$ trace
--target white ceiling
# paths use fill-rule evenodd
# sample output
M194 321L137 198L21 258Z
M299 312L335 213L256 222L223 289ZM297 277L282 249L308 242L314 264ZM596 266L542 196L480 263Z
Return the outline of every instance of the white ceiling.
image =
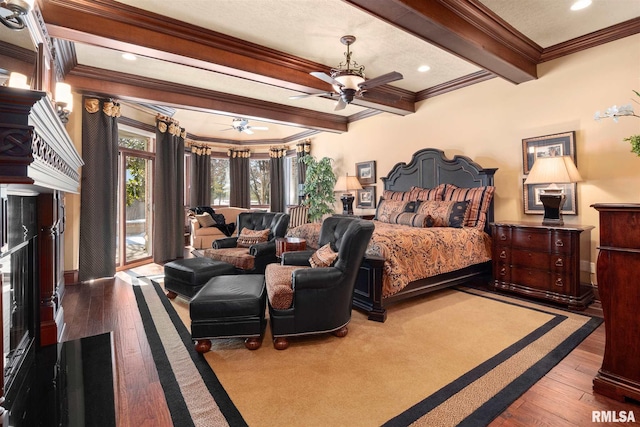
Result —
M413 92L418 92L482 70L478 66L434 46L341 0L200 0L178 1L154 0L117 0L121 3L162 15L170 19L186 22L331 67L344 60L345 46L340 43L340 36L354 34L358 39L351 48L354 61L365 66L366 78L373 78L391 71L401 72L405 78L389 85ZM318 97L290 100L289 96L301 94L294 91L202 69L141 56L134 61L126 61L121 56L122 52L81 43L74 43L78 64L187 85L319 112L349 116L364 112L367 108L351 104L341 111L334 111L335 101ZM574 0L479 0L483 4L540 47L546 48L640 16L640 0L593 0L591 7L575 12L569 9ZM185 106L173 105L177 110L174 116L189 133L204 138L216 138L246 141L282 139L294 136L306 130L290 123L251 117L250 126L269 126L269 131L257 131L251 136L229 129L234 111L194 111ZM421 65L431 66L430 71L422 73L416 70ZM164 100L148 100L162 106Z

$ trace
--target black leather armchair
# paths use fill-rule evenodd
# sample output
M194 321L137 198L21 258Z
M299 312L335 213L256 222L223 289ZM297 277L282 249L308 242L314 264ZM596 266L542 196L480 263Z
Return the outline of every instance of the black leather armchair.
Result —
M351 317L353 293L358 272L374 229L373 223L353 217L340 217L336 216L325 219L320 230L319 243L320 248L328 243L338 252L338 257L331 267L301 268L291 272L291 288L293 292L292 305L288 308L273 308L270 289L273 284L269 282L269 273L267 277L267 288L269 299L270 324L276 350L286 349L289 345L287 337L291 336L315 333L332 332L337 336L344 337L348 331L347 326ZM309 259L314 251L283 252L281 265L269 266L269 270L281 268L285 271L287 265L297 265L309 267Z
M269 235L266 242L256 243L247 248L237 248L237 236L218 239L213 241L211 250L204 251L206 256L231 263L242 273L263 274L267 263L277 263L275 239L279 237L284 237L288 228L289 214L283 213L259 212L243 212L238 215L237 230L239 235L244 228L252 230L270 230Z

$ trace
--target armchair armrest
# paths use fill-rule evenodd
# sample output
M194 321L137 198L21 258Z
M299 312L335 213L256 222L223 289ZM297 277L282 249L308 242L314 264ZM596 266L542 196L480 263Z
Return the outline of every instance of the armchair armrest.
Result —
M341 279L343 275L342 271L335 267L317 267L319 268L301 269L293 271L292 276L292 281L293 289L296 291L303 289L314 289L325 288L336 285Z
M310 266L309 259L313 254L315 252L312 250L303 250L305 251L300 251L284 252L281 256L282 261L281 264L284 265Z
M273 241L269 241L255 244L250 246L249 251L250 255L257 257L267 255L271 255L275 256L276 245L275 244L275 240L271 240Z
M228 238L223 238L217 239L213 241L212 246L215 249L229 248L233 248L237 246L237 237L226 237Z
M194 231L200 228L201 228L199 221L195 218L191 218L189 219L192 235L194 232Z

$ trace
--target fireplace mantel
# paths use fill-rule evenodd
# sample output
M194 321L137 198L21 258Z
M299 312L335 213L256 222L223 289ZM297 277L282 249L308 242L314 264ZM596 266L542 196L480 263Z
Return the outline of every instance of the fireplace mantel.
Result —
M0 87L0 166L2 170L0 174L0 185L5 184L32 185L46 189L59 190L65 192L77 193L79 185L79 169L83 163L55 109L45 92L6 87Z

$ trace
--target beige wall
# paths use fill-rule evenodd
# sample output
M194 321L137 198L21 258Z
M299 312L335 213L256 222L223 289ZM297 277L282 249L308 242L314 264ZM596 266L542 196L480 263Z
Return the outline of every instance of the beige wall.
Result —
M640 158L630 152L630 144L621 140L627 136L640 133L640 118L626 117L615 123L610 119L597 122L593 118L595 112L613 105L629 104L635 96L631 90L640 90L640 34L538 65L538 80L516 85L497 78L420 102L415 114L402 117L386 113L353 123L343 135L323 134L312 138L312 154L318 158L326 156L335 159L335 169L338 174L355 174L355 162L377 160L377 178L384 177L397 162L409 162L413 153L422 148L432 147L442 149L450 157L459 154L467 156L485 167L497 168L496 179L495 220L521 220L542 221L542 215L524 215L522 203L522 182L523 176L522 139L576 130L577 166L585 182L578 183L578 216L565 216L565 223L598 226L597 212L589 205L602 202L640 202ZM592 232L592 262L595 258L598 229ZM384 186L379 182L376 189L379 196ZM336 212L341 210L341 203L336 203ZM634 104L636 112L640 112L640 105Z

